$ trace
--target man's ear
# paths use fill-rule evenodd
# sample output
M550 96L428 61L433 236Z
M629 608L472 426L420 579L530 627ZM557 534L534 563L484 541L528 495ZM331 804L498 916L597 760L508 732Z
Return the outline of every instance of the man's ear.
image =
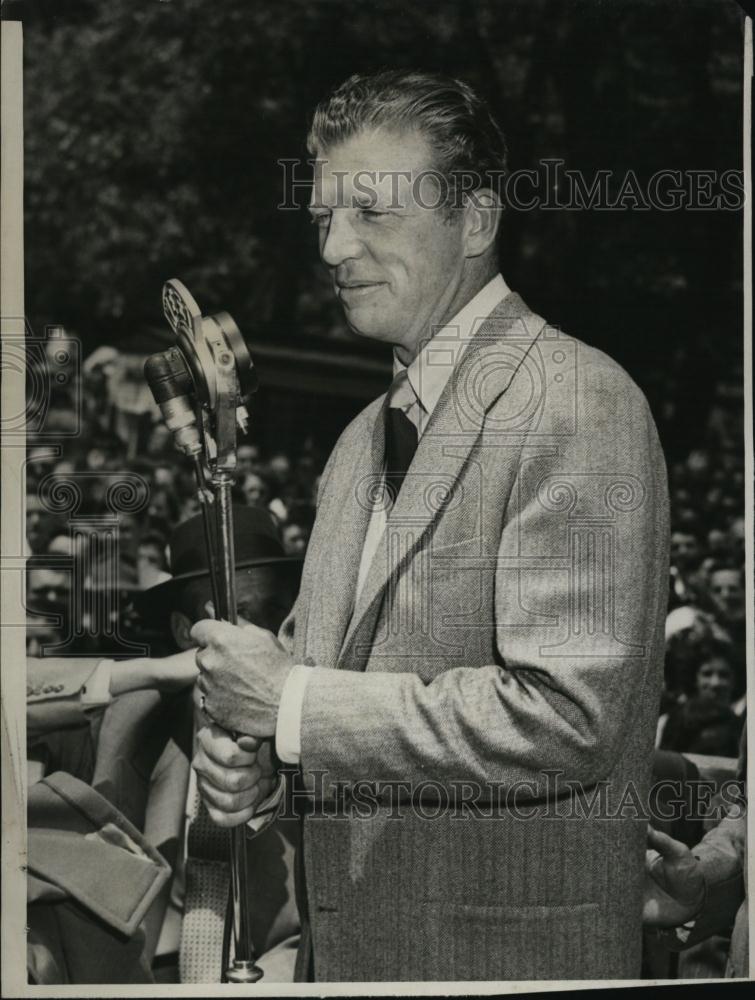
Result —
M173 638L180 650L185 650L195 647L190 637L190 632L192 627L192 623L188 616L181 612L175 610L170 613L170 627Z
M464 194L464 240L466 257L479 257L494 244L498 230L502 208L498 197L492 189L481 189Z

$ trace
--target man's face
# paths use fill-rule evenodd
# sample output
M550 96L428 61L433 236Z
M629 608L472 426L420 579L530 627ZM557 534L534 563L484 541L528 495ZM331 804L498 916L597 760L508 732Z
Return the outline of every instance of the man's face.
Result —
M697 692L701 697L709 699L721 704L730 705L733 693L733 674L728 662L723 657L715 657L701 664L696 676Z
M726 552L728 545L728 540L725 532L718 529L711 529L708 533L707 540L708 548L711 553L717 554L721 554Z
M293 605L296 595L292 576L289 569L273 565L265 565L238 570L236 574L236 603L238 616L248 622L276 633Z
M276 633L293 605L296 595L296 577L289 564L269 564L238 569L236 573L236 605L238 617L247 622ZM205 605L213 599L209 577L203 577L188 582L182 603L192 613L188 616L182 612L174 612L170 620L175 641L183 649L190 648L193 644L188 636L192 623L209 616Z
M137 563L151 566L161 570L165 569L165 560L164 553L156 543L148 542L139 545L137 551Z
M256 445L248 444L241 444L237 450L237 469L243 473L251 473L259 462L259 450Z
M671 549L671 560L672 564L680 569L685 570L692 569L699 560L700 554L700 548L694 535L684 532L674 532L671 537L670 547Z
M243 479L242 491L248 504L252 506L257 505L263 505L267 499L267 490L264 482L256 473L250 473Z
M42 567L29 570L27 584L27 600L30 610L36 610L35 602L45 605L60 606L67 605L71 585L70 574L64 570Z
M732 621L740 619L744 613L744 589L740 572L734 569L720 569L712 573L710 581L710 589L713 600L726 619Z
M306 551L307 546L309 539L309 531L302 525L296 523L283 526L282 535L282 540L286 554L291 555L303 555Z
M424 137L415 130L397 132L382 129L363 131L320 153L323 169L316 171L310 210L318 231L320 257L330 270L335 291L344 310L347 323L355 333L400 347L412 358L424 339L453 315L465 261L460 211L450 222L444 208L427 207L438 204L438 182L429 175L417 184L417 178L434 167L430 148Z

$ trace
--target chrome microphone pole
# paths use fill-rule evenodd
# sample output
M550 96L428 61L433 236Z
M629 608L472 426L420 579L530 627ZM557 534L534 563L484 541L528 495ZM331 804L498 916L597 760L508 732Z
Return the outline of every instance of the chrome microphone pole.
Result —
M175 435L177 446L193 459L203 514L216 617L237 625L233 520L231 493L236 465L236 426L246 431L248 417L244 402L257 388L256 374L245 343L235 323L226 312L204 317L192 296L180 281L172 279L163 288L163 309L177 339L175 348L149 359L145 365L145 372L168 425ZM256 983L264 974L255 961L249 911L246 842L246 826L242 824L230 830L230 915L234 957L230 961L223 948L223 982ZM149 362L177 351L185 367L179 378L180 394L174 385L162 395L173 395L168 406L161 402L148 373ZM188 383L192 388L190 408L194 414L192 437L186 429L192 422L183 404L177 417L175 397L181 395L184 402L189 396ZM211 490L207 490L200 450L210 471ZM215 515L215 525L210 524L210 505ZM171 363L177 370L182 367L172 356Z
M236 428L240 395L236 358L227 342L224 328L220 323L217 329L207 330L207 340L212 350L215 363L215 403L214 424L216 453L212 468L212 481L215 496L216 536L219 570L218 586L220 605L217 617L237 625L233 520L231 493L236 465ZM234 951L233 961L224 969L227 982L256 983L263 975L254 958L249 911L247 854L246 849L246 825L242 824L231 829L231 904Z

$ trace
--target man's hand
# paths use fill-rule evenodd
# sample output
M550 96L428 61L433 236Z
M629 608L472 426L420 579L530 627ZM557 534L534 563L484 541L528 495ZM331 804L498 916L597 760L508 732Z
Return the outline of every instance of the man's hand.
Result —
M263 742L244 735L236 743L224 730L213 724L205 724L197 732L197 751L192 763L197 775L198 788L212 820L221 827L234 827L246 822L253 817L258 806L272 794L278 780L270 742Z
M659 831L648 827L648 849L646 854L643 914L643 921L646 926L665 927L677 927L696 917L702 907L705 897L705 880L700 862L684 844Z
M196 623L191 630L191 638L200 647L195 656L200 672L198 687L204 698L204 708L209 717L227 730L266 738L274 736L282 688L293 665L289 655L271 632L249 624L241 627L220 621L203 620Z

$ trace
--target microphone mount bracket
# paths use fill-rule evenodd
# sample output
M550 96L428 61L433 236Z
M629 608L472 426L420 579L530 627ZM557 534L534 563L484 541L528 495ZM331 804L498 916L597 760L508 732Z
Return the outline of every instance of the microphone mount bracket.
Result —
M195 398L206 439L210 467L214 473L231 472L236 468L236 426L245 433L248 425L248 413L245 404L258 387L258 379L251 357L237 325L227 312L222 311L214 315L204 316L192 295L179 279L171 279L164 285L162 301L165 316L176 337L176 345L185 359L193 384Z

